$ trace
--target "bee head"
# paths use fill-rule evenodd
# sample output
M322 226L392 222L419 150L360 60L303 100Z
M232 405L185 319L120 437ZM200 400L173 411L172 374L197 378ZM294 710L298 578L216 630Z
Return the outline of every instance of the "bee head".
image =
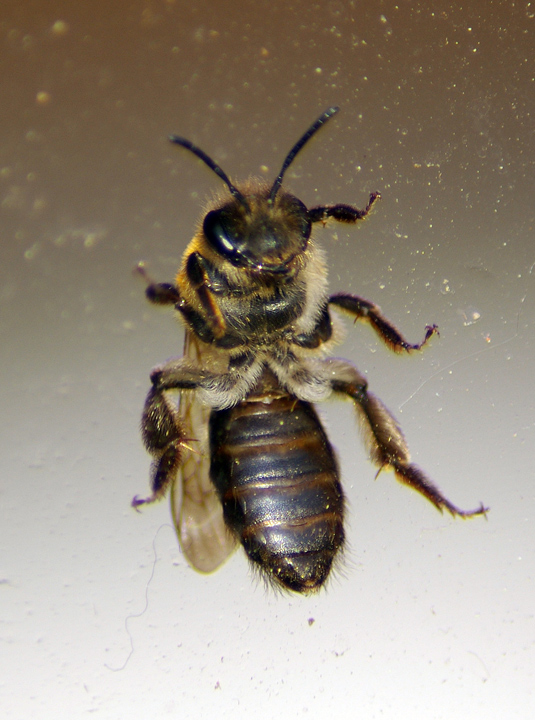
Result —
M285 273L292 260L306 249L311 230L311 223L306 206L297 198L289 193L279 192L285 172L299 151L330 117L339 110L333 106L323 113L294 146L286 157L279 174L271 187L245 195L234 186L222 169L199 148L186 139L176 136L170 136L171 141L191 151L215 172L228 186L233 199L221 207L208 212L203 221L203 233L211 249L235 266L268 273Z
M258 192L244 197L247 204L233 200L222 207L208 212L203 221L203 231L207 242L214 251L237 267L243 267L260 272L277 273L285 272L292 260L306 249L311 230L311 224L306 206L294 196L288 193L281 193L272 201L269 194Z

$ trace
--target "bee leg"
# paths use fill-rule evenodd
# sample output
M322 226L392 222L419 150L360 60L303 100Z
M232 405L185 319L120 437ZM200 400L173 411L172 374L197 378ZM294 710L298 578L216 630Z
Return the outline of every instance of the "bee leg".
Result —
M465 518L487 513L488 509L482 505L475 510L465 511L452 504L418 466L410 462L410 453L402 431L397 422L390 412L376 396L368 392L366 379L347 361L332 359L325 362L331 381L332 390L350 397L354 402L359 414L367 446L372 460L381 470L389 467L393 469L398 480L417 491L435 505L440 512L447 510L451 515Z
M263 366L262 361L250 353L244 353L229 362L228 372L215 373L193 365L188 358L175 359L153 370L151 374L151 381L155 390L162 392L169 390L196 390L199 394L199 399L211 407L218 408L231 407L244 398L259 377Z
M330 206L319 206L309 209L308 214L309 218L312 223L317 222L326 222L330 217L340 222L353 223L365 218L371 210L374 204L381 196L379 192L370 193L370 198L368 204L363 211L350 205L342 204L338 204Z
M199 301L204 311L204 315L209 325L214 338L219 339L224 336L226 329L226 325L225 320L218 303L214 296L214 282L211 277L212 266L197 252L194 252L189 255L186 265L186 274L192 288L196 293ZM180 310L186 309L181 307Z
M168 395L166 391L173 390L194 390L202 387L203 383L213 381L216 376L194 367L188 359L183 358L176 360L172 360L151 372L152 387L147 396L142 414L141 427L142 437L146 448L154 459L151 472L151 482L152 494L145 499L135 496L131 504L135 507L161 499L174 479L179 468L182 454L182 449L191 438L186 437L178 411L176 400Z
M197 367L187 358L181 358L177 359L173 359L164 364L153 369L150 375L151 382L153 386L153 390L161 393L167 390L194 390L202 387L207 383L216 381L219 376L215 374Z
M134 271L141 276L145 281L147 285L145 292L147 299L154 304L169 304L176 305L181 299L178 289L173 285L169 283L156 283L151 279L146 270L143 262L139 262Z
M427 325L425 336L422 342L416 344L410 343L405 339L392 323L387 320L376 305L358 296L344 293L340 293L330 296L328 304L333 305L353 315L356 321L361 320L369 322L375 331L388 347L395 352L420 350L434 334L439 334L437 325Z
M315 327L308 333L303 333L293 336L292 341L296 346L312 349L320 347L324 343L328 341L332 337L333 329L331 317L327 305L325 305Z
M151 470L151 483L152 493L149 497L142 499L137 496L133 498L132 503L133 507L152 502L162 498L176 475L180 464L182 448L185 440L185 435L178 414L176 404L161 391L154 387L148 393L142 414L141 429L144 445L154 459Z

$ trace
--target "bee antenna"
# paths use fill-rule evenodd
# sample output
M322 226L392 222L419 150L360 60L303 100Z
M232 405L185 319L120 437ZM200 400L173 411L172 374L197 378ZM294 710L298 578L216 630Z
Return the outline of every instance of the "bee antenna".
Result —
M188 140L176 135L170 135L169 138L171 142L181 146L189 150L199 158L225 182L228 187L231 194L248 210L249 206L246 199L243 195L232 183L227 175L217 163L208 156L205 152Z
M275 199L277 193L282 183L283 177L287 169L298 153L303 147L322 126L326 122L339 111L339 107L330 107L316 120L294 146L288 154L282 166L280 173L274 182L270 193L269 202L272 203Z

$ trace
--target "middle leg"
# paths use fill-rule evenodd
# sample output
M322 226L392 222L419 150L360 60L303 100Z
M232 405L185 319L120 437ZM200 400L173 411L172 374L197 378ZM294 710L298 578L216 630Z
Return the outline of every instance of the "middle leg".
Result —
M410 343L404 338L394 325L385 318L378 306L358 296L345 293L339 293L329 296L328 305L333 305L354 316L355 321L362 320L369 322L375 331L390 349L396 352L420 350L434 334L439 334L437 325L427 325L425 336L422 342L416 344Z

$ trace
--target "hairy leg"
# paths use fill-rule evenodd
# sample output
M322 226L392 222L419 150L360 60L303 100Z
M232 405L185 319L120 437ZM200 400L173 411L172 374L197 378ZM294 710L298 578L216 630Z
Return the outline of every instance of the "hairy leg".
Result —
M390 349L396 352L420 350L434 334L438 334L438 328L435 324L426 326L426 333L422 342L416 344L410 343L404 338L394 325L387 320L381 312L378 306L358 296L344 293L333 294L327 302L352 315L356 321L363 320L370 323L374 330Z
M453 515L466 518L487 513L487 509L482 504L475 510L465 511L452 504L417 465L411 463L409 450L403 434L398 424L390 412L376 396L368 392L366 379L346 360L331 359L325 361L329 368L333 391L344 394L353 400L360 416L367 446L372 460L381 470L389 467L393 469L398 480L417 491L435 505L441 513L445 509Z

